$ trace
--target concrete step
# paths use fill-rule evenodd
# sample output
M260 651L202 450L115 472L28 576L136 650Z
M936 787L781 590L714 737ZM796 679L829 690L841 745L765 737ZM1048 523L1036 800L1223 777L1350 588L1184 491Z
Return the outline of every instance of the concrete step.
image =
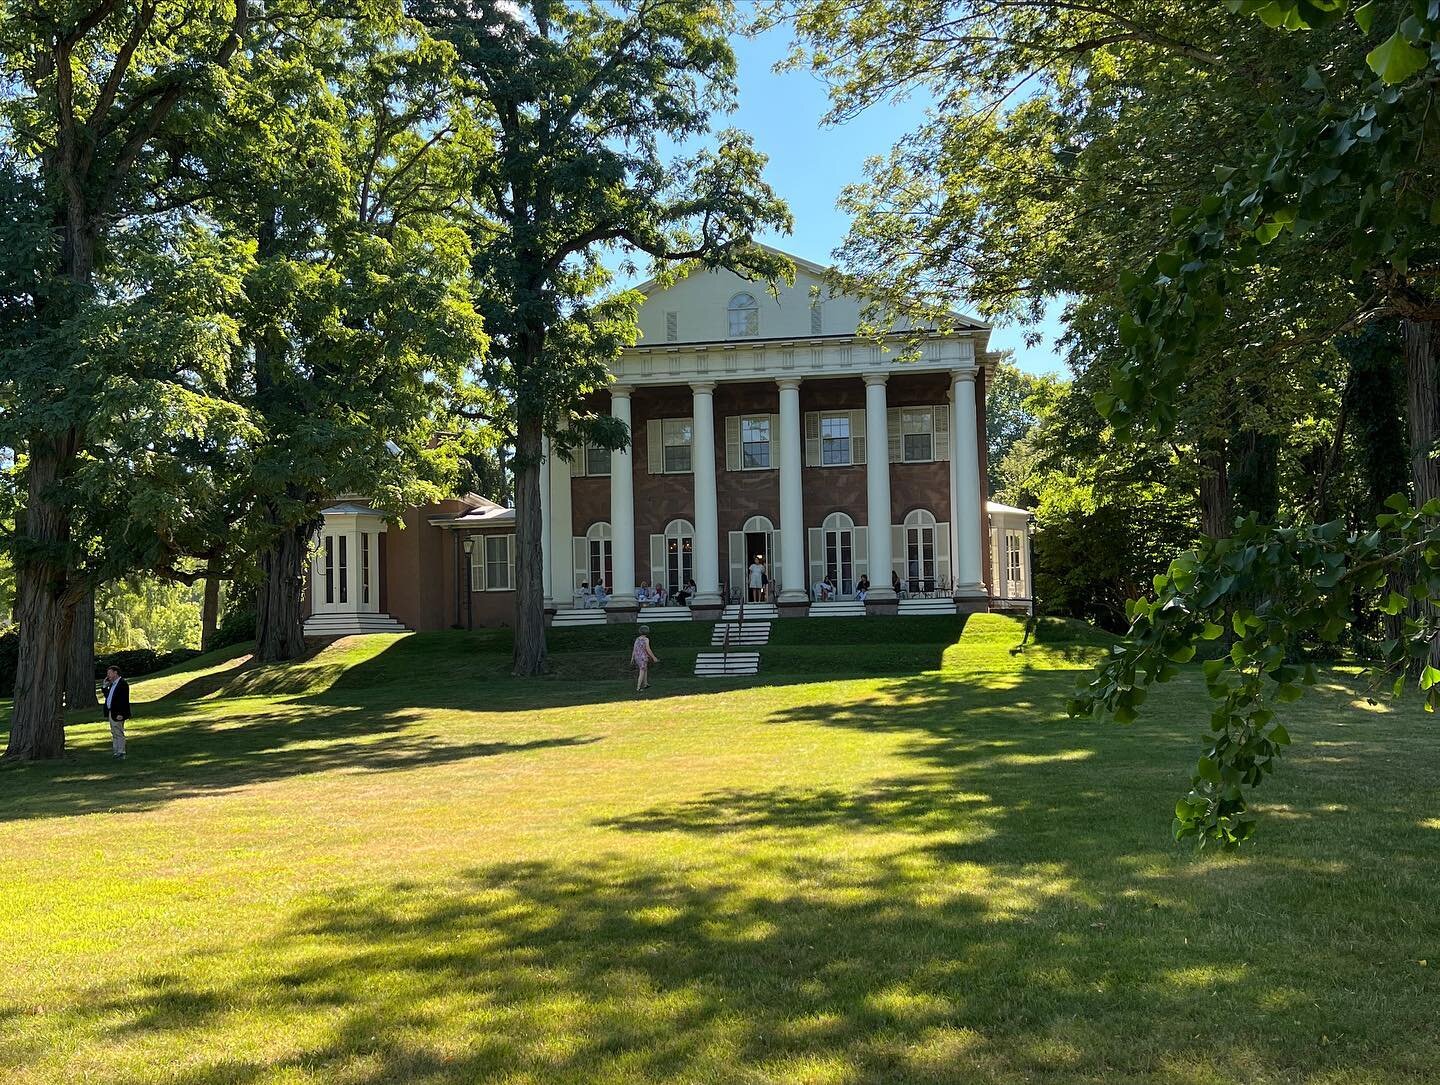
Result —
M865 617L865 604L857 600L836 600L825 602L815 602L810 605L808 613L810 617Z
M600 608L561 608L556 611L552 621L553 627L589 626L606 624L606 612Z
M916 598L900 599L898 606L898 613L903 616L912 615L945 614L950 615L956 614L956 605L953 597L943 596L936 598Z
M639 612L637 620L642 623L681 622L687 622L693 620L689 608L682 606L650 606L642 608Z
M744 609L744 618L745 622L774 620L778 618L778 609L775 604L747 604ZM725 607L720 618L726 621L735 621L741 618L740 606L732 604Z
M770 622L749 622L741 623L716 622L712 632L712 645L717 647L725 644L727 640L730 645L767 644L770 636Z
M701 653L697 656L694 674L700 677L737 676L754 675L758 673L760 656L758 652L732 652L728 653Z
M347 614L325 613L313 615L306 619L303 628L305 636L320 637L354 635L372 633L401 633L409 631L407 627L386 613L353 613Z

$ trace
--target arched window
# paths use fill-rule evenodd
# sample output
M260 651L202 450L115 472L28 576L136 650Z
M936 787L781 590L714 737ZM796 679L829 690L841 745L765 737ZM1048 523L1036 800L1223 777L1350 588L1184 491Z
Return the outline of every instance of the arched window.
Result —
M855 589L855 529L853 519L843 512L834 512L827 516L822 523L824 569L840 596L852 596Z
M774 530L772 522L766 517L762 515L757 515L749 517L745 522L742 529L745 533L759 532L770 532Z
M912 593L931 592L935 591L936 569L936 520L933 514L925 509L915 509L904 518L903 528L905 544L904 557L905 576L908 582L905 586Z
M685 519L674 519L667 524L664 533L666 561L666 586L671 593L681 590L694 574L694 525Z
M586 578L591 587L599 583L605 583L608 592L613 586L612 531L610 523L601 521L591 525L586 534L586 549L587 553Z
M728 306L728 335L732 338L758 336L759 332L759 311L757 299L752 293L743 292L732 296Z

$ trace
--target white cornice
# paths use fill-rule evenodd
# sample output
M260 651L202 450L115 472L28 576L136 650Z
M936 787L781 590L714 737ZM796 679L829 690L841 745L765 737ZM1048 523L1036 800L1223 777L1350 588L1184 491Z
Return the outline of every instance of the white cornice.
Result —
M977 358L974 339L968 334L932 337L920 345L918 359L905 360L904 346L897 340L894 347L859 337L813 340L750 340L698 345L672 344L627 350L612 369L612 382L635 386L652 386L702 381L731 383L773 379L817 379L855 377L878 372L973 372L984 358Z

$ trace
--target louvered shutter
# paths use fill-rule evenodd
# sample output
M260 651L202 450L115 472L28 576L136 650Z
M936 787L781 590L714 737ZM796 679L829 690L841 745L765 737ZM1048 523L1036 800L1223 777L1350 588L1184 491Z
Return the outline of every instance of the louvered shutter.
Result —
M866 463L866 412L862 410L853 410L849 412L851 436L851 463L858 465Z
M651 534L649 538L650 559L650 582L652 587L664 585L666 573L666 540L664 534Z
M648 472L652 475L659 475L664 473L664 465L662 419L652 419L647 422L646 434L647 438Z
M809 583L807 587L807 593L814 597L814 586L821 581L824 571L823 532L821 528L808 528L809 542Z
M950 410L949 404L942 404L934 407L934 439L936 443L935 460L949 460L951 456Z
M902 589L908 591L910 587L908 580L908 568L905 531L903 525L891 525L892 567L893 573L900 578Z
M744 531L729 531L728 536L729 581L728 586L730 590L739 592L738 599L747 598L748 584L746 573L748 563L746 555L745 536Z
M936 527L935 560L937 591L943 588L948 591L951 586L950 533L949 521L938 523Z
M573 537L572 542L573 563L572 570L571 601L573 605L581 583L588 580L588 540L584 537Z
M781 529L776 529L770 532L769 553L769 574L778 594L783 584L781 558Z
M670 342L674 342L678 340L678 311L666 311L666 339Z
M889 462L893 464L903 462L902 428L902 417L900 408L891 408L887 409L888 450Z
M507 560L507 590L516 590L515 568L516 558L516 536L512 534L506 536Z
M581 443L572 453L573 458L570 462L570 474L572 478L588 476L588 461L585 444Z
M769 441L770 463L771 469L780 467L781 456L780 416L772 413L769 417L770 422Z
M742 471L743 465L741 443L741 432L742 420L740 416L727 416L726 421L726 471Z
M812 303L810 314L811 335L818 335L822 334L823 322L822 302L817 301Z
M854 579L857 585L861 576L868 575L868 527L862 526L855 529L852 554Z
M819 466L821 461L820 443L820 417L818 412L806 412L804 416L805 458L805 467L812 467Z

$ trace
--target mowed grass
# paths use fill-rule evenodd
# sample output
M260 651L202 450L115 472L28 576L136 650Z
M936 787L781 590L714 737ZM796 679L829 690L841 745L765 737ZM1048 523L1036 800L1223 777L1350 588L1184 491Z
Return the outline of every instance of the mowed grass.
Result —
M704 684L684 674L705 630L659 625L656 687L636 700L623 670L627 631L579 630L555 635L556 677L529 683L507 678L503 634L350 637L296 667L252 669L223 654L136 684L130 760L114 764L100 724L73 725L66 763L0 770L0 1081L11 1083L413 1083L1440 1082L1440 753L1431 719L1414 709L1372 710L1337 675L1294 709L1287 766L1262 792L1262 834L1242 857L1200 856L1169 841L1169 820L1209 712L1202 685L1190 676L1155 694L1133 727L1065 720L1062 703L1096 647L1051 636L1017 654L1020 625L990 615L969 621L780 623L760 681Z

